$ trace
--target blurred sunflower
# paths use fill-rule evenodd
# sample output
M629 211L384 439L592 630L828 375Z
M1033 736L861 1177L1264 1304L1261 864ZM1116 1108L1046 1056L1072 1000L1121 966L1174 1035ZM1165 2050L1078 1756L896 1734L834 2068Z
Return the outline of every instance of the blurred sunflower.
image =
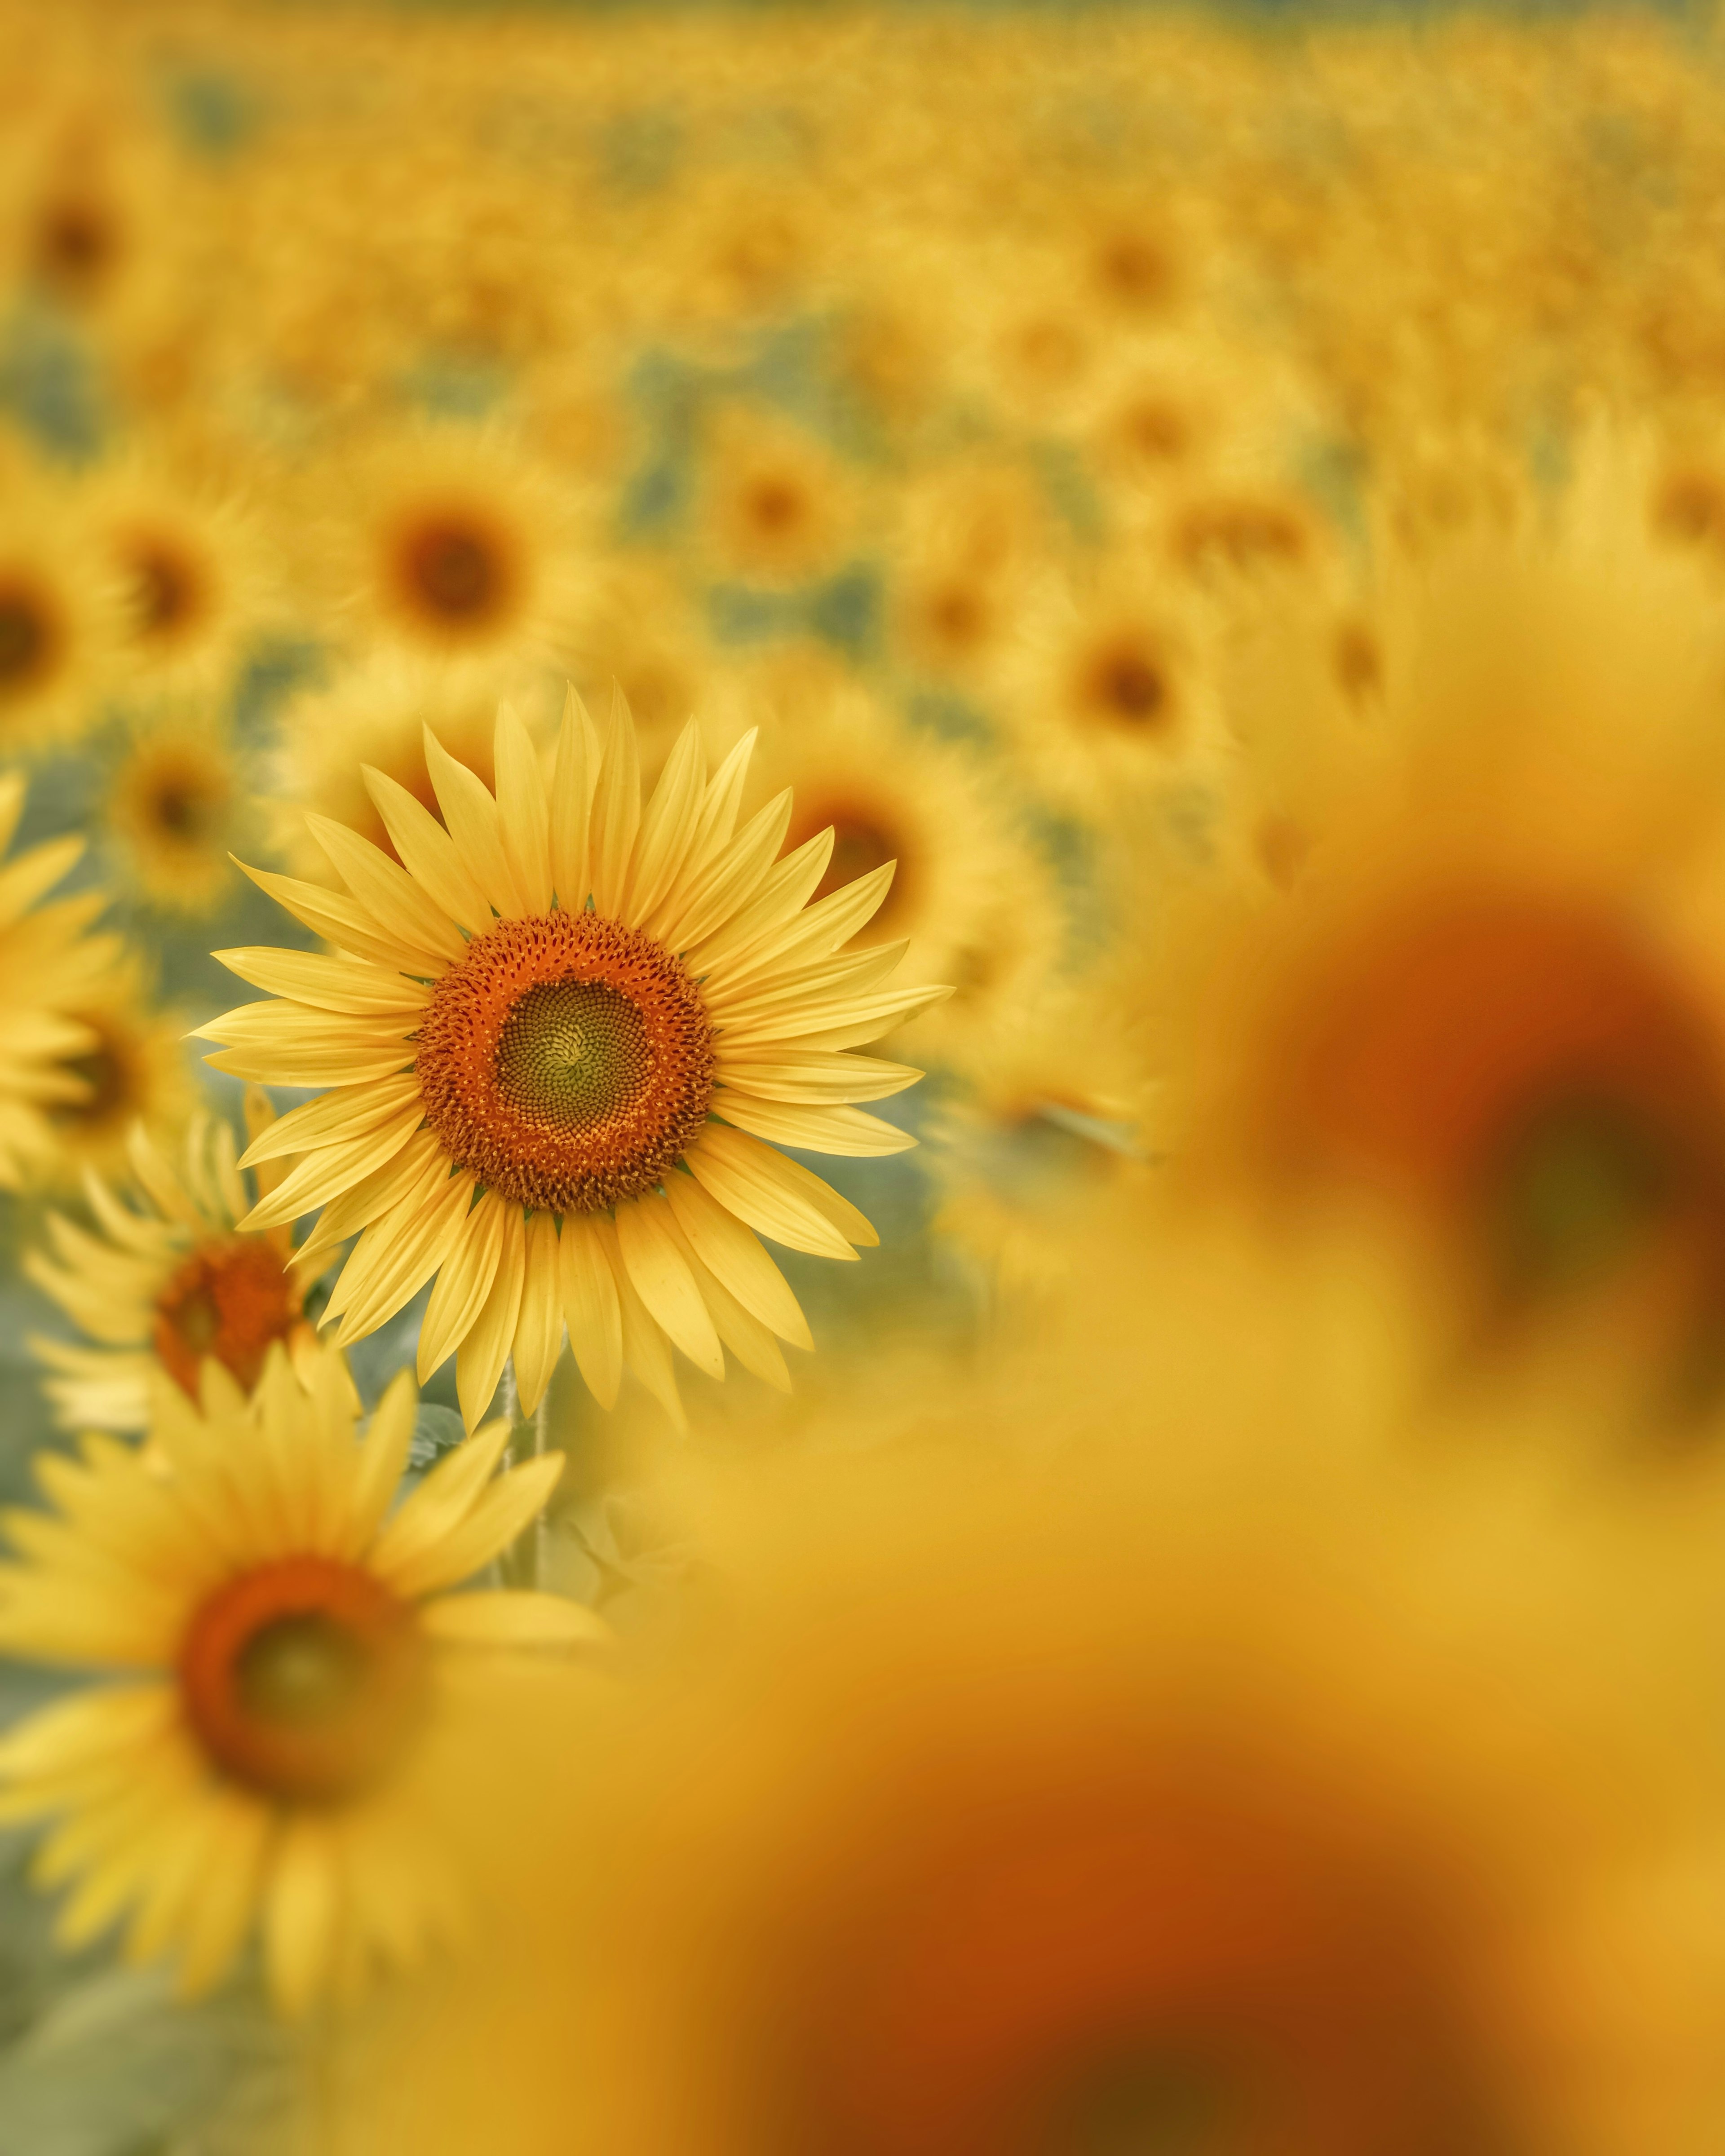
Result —
M49 1139L48 1170L55 1183L71 1186L86 1168L110 1178L126 1174L130 1136L136 1123L163 1132L181 1129L190 1114L194 1095L185 1052L183 1021L157 1007L143 961L135 954L125 955L64 998L63 1007L84 1036L80 1048L54 1059L55 1091L45 1111Z
M223 689L230 682L266 616L271 597L259 531L236 502L189 490L164 470L135 458L99 473L90 483L81 509L96 549L121 589L127 677L180 689Z
M1725 1019L1713 959L1720 916L1713 712L1725 667L1725 630L1687 561L1661 558L1623 526L1603 546L1577 500L1568 532L1421 558L1404 605L1385 609L1385 706L1368 756L1319 752L1347 724L1317 709L1302 785L1291 760L1282 778L1299 873L1214 939L1197 938L1188 954L1198 1023L1167 1068L1195 1075L1194 1173L1253 1191L1283 1214L1362 1200L1397 1221L1435 1262L1464 1337L1481 1349L1555 1334L1626 1371L1666 1406L1715 1393L1725 1332Z
M1235 1265L1178 1238L1117 1241L1095 1222L1072 1307L1089 1314L1055 1356L1007 1353L990 1382L919 1389L874 1450L685 1472L675 1495L726 1620L679 1637L622 1717L545 1730L536 1823L493 1855L495 1929L475 1966L359 2057L334 2146L531 2155L626 2148L639 2156L1045 2156L1211 2148L1240 2156L1575 2156L1703 2148L1719 2102L1717 1953L1693 1970L1661 2045L1585 1996L1576 1963L1609 1956L1611 1892L1718 1815L1720 1745L1684 1727L1707 1686L1694 1656L1666 1657L1697 1606L1635 1563L1606 1581L1486 1441L1389 1460L1389 1440L1408 1428L1404 1326L1363 1274Z
M203 1360L213 1356L247 1392L258 1383L270 1347L280 1341L304 1378L316 1351L314 1330L301 1315L305 1281L293 1271L291 1233L285 1226L248 1235L235 1227L254 1201L236 1163L237 1148L230 1126L200 1110L188 1123L177 1168L138 1126L129 1146L135 1193L146 1201L140 1211L92 1172L82 1185L95 1222L95 1234L56 1211L48 1214L49 1252L33 1250L24 1256L23 1270L95 1345L74 1345L39 1337L28 1345L51 1373L44 1385L62 1428L139 1432L148 1424L153 1374L163 1369L195 1400ZM276 1119L267 1098L254 1086L245 1099L248 1135L261 1144ZM254 1169L259 1194L267 1194L286 1171L273 1158Z
M230 848L239 841L245 788L232 742L212 719L172 707L134 717L131 741L114 772L105 808L105 821L114 849L145 903L160 911L196 916L215 913L231 893Z
M349 478L356 499L340 533L331 533L332 567L343 582L336 595L343 622L364 650L377 648L441 666L545 663L567 653L587 596L590 574L581 551L567 485L553 485L499 434L443 424L369 449Z
M1055 802L1101 817L1178 779L1212 773L1225 753L1227 732L1218 700L1210 631L1195 609L1171 603L1166 583L1116 566L1093 578L1045 584L1022 618L1000 704L1010 738L1033 781Z
M439 1838L432 1786L465 1741L483 1743L480 1688L507 1688L511 1659L593 1641L604 1628L580 1606L540 1594L449 1594L494 1558L541 1506L562 1463L554 1455L492 1478L509 1427L495 1424L445 1459L393 1511L412 1436L416 1396L405 1373L391 1385L359 1442L349 1383L339 1357L317 1358L305 1387L275 1348L249 1401L216 1363L203 1365L201 1409L165 1376L157 1378L146 1451L90 1435L74 1457L44 1453L37 1467L49 1511L13 1511L6 1523L17 1557L0 1568L0 1639L13 1654L110 1674L13 1726L0 1743L0 1812L12 1820L53 1817L33 1867L43 1886L76 1882L59 1919L61 1939L75 1945L126 1917L126 1953L137 1962L172 1953L187 1992L205 1989L227 1973L249 1930L260 1924L270 1990L283 2011L301 2011L328 1991L349 1996L377 1970L413 1962L459 1923L459 1882Z
M381 773L366 778L403 867L341 825L311 819L350 896L252 870L253 878L347 956L250 949L217 954L243 978L282 997L243 1006L201 1029L227 1047L209 1061L243 1078L333 1089L284 1117L270 1149L298 1144L300 1164L241 1224L259 1229L325 1205L307 1255L362 1230L329 1299L341 1345L372 1331L437 1275L418 1348L424 1373L459 1348L458 1390L470 1427L485 1410L511 1351L524 1408L542 1397L567 1326L578 1363L597 1398L614 1400L624 1362L679 1417L671 1342L716 1378L724 1373L722 1341L749 1368L788 1383L775 1336L809 1344L802 1313L750 1229L814 1255L843 1258L879 1239L856 1208L761 1138L843 1154L895 1152L910 1141L848 1103L898 1091L912 1074L841 1051L876 1039L945 990L884 988L901 948L838 952L886 895L891 870L880 870L809 906L832 856L829 830L778 860L793 804L783 793L736 829L752 737L709 778L696 728L689 726L644 808L632 719L619 700L603 740L572 693L548 788L525 726L507 705L496 721L496 797L427 734L426 758L447 828Z
M816 438L778 419L734 409L721 415L705 448L700 492L703 567L706 576L753 581L798 582L834 566L852 531L857 512L855 486Z
M117 938L85 932L106 903L105 893L88 892L44 905L39 902L77 862L85 848L81 838L68 835L28 850L0 867L0 1187L13 1188L51 1170L56 1150L52 1117L84 1096L77 1065L97 1048L97 1034L78 1011L111 971L118 951ZM0 777L0 852L8 846L23 811L26 788L21 774Z

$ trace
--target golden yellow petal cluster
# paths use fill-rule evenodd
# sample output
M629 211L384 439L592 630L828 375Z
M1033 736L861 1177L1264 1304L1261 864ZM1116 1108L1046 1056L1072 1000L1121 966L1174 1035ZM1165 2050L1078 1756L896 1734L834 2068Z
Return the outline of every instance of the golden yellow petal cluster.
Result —
M328 1088L249 1147L245 1163L297 1154L295 1168L241 1224L262 1229L324 1206L305 1256L358 1235L327 1304L342 1345L374 1330L437 1276L418 1348L422 1378L456 1351L459 1396L470 1428L484 1414L510 1356L529 1412L542 1396L565 1332L595 1397L613 1402L624 1364L679 1417L671 1346L716 1378L727 1348L749 1369L787 1385L779 1339L810 1345L805 1320L757 1233L814 1255L847 1258L878 1238L856 1208L777 1146L850 1155L897 1152L913 1141L851 1104L898 1091L919 1073L850 1051L942 998L942 987L888 988L903 945L842 949L886 896L891 861L814 900L834 850L830 825L780 858L793 808L788 790L738 825L752 737L709 775L697 728L688 726L644 803L632 717L619 699L602 736L572 693L548 783L521 718L505 705L495 724L495 794L427 732L424 755L444 822L381 772L366 777L397 858L324 817L309 822L345 888L341 896L256 870L253 879L339 948L337 958L258 949L217 953L234 973L277 996L211 1019L201 1033L226 1045L211 1065L252 1081Z
M330 1989L351 1995L377 1969L409 1963L459 1922L459 1878L434 1835L427 1784L477 1731L464 1668L475 1658L501 1684L511 1655L566 1650L604 1629L571 1602L532 1594L449 1593L487 1563L539 1509L562 1463L552 1456L494 1476L509 1425L490 1425L395 1502L413 1427L414 1388L403 1373L357 1436L351 1389L339 1357L316 1358L303 1382L278 1346L249 1399L217 1363L205 1362L199 1403L158 1373L145 1452L96 1435L38 1463L47 1510L14 1510L6 1522L15 1556L0 1568L0 1640L12 1654L106 1674L16 1725L0 1744L0 1809L8 1819L51 1819L35 1863L42 1883L70 1887L59 1923L68 1944L90 1938L123 1916L131 1958L172 1954L188 1992L221 1978L255 1927L276 2001L296 2012Z

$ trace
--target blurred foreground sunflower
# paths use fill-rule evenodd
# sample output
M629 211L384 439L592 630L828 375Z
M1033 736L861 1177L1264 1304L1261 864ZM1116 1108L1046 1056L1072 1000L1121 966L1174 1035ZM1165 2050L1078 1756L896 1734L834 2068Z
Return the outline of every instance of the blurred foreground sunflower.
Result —
M697 730L687 727L644 808L632 719L619 699L603 740L572 695L548 790L526 729L506 705L495 725L496 797L427 732L424 755L445 823L377 771L366 782L402 864L326 818L308 819L351 895L247 871L344 956L250 948L216 954L233 972L280 998L241 1006L200 1029L226 1045L213 1065L249 1080L332 1089L286 1116L266 1143L305 1157L241 1225L262 1229L325 1205L305 1255L359 1235L328 1304L343 1345L375 1329L437 1275L418 1346L422 1373L459 1348L458 1391L470 1428L485 1410L511 1352L525 1409L542 1398L567 1328L583 1374L601 1402L614 1401L624 1363L678 1416L671 1342L716 1378L725 1372L721 1342L757 1374L788 1384L776 1337L810 1344L797 1302L751 1229L810 1254L846 1259L878 1237L855 1207L766 1140L840 1154L892 1153L912 1141L848 1104L898 1091L919 1073L845 1052L941 998L941 987L886 988L903 946L839 952L886 896L890 863L809 905L834 852L830 829L778 860L793 808L787 792L736 829L752 736L709 778Z
M82 1188L95 1219L95 1234L57 1211L48 1215L49 1251L31 1250L23 1260L26 1275L58 1304L93 1346L37 1337L28 1344L50 1373L44 1385L62 1428L137 1432L147 1426L154 1375L163 1369L195 1400L203 1360L213 1356L246 1391L256 1386L270 1346L280 1341L305 1377L316 1353L313 1328L301 1316L305 1282L291 1270L291 1234L285 1225L246 1235L234 1224L253 1204L229 1125L199 1111L188 1125L177 1168L136 1126L129 1144L132 1173L146 1209L136 1209L94 1173L86 1173ZM260 1089L250 1088L246 1101L248 1131L261 1142L275 1117ZM259 1190L267 1193L285 1172L278 1161L265 1161L254 1170Z
M592 1642L605 1628L579 1605L536 1593L446 1593L487 1564L541 1507L562 1464L553 1455L493 1478L509 1428L496 1423L441 1461L398 1507L393 1506L413 1437L416 1395L406 1373L394 1382L357 1443L350 1385L339 1357L320 1358L306 1389L276 1348L249 1402L217 1363L203 1365L201 1409L158 1375L146 1451L91 1435L74 1457L43 1454L37 1473L51 1508L7 1516L16 1559L0 1567L0 1641L13 1654L110 1674L27 1718L0 1740L0 1817L54 1820L34 1865L39 1884L76 1882L59 1919L61 1940L75 1945L125 1916L130 1959L174 1953L187 1991L204 1989L228 1971L254 1922L261 1922L267 1977L278 2006L296 2012L329 1990L349 1994L377 1969L410 1962L459 1924L459 1883L437 1835L434 1784L481 1735L483 1694L507 1689L511 1658Z
M334 2147L531 2156L1106 2156L1153 2149L1244 2156L1689 2156L1719 2118L1717 1907L1700 1925L1716 1956L1662 1964L1682 2043L1647 2046L1578 1967L1609 1956L1619 1888L1720 1825L1725 1758L1692 1729L1705 1659L1671 1651L1711 1594L1702 1565L1614 1545L1481 1442L1406 1452L1409 1312L1350 1264L1297 1281L1212 1243L1098 1237L1058 1354L1007 1353L985 1382L915 1387L873 1449L686 1467L661 1496L701 1555L701 1623L671 1636L616 1718L548 1728L535 1793L546 1827L491 1847L490 1935L446 1991L422 1994L349 2076Z

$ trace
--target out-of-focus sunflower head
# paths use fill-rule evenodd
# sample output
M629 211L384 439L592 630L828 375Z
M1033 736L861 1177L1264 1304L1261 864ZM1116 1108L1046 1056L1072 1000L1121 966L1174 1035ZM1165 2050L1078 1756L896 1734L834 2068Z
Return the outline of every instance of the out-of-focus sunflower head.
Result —
M244 837L247 814L245 775L234 743L208 711L189 703L145 711L135 717L110 782L105 815L109 837L129 880L148 907L194 916L214 913L234 892L234 877L228 854Z
M225 687L268 616L274 599L259 526L239 502L187 487L170 472L133 459L98 474L90 483L83 508L96 551L122 592L126 675L182 689Z
M53 1089L44 1109L52 1132L51 1158L44 1170L47 1180L64 1186L75 1185L86 1166L108 1178L119 1179L127 1172L129 1135L139 1122L155 1134L178 1135L192 1111L194 1088L184 1041L185 1018L156 1006L145 963L134 953L121 960L107 975L65 1000L64 1014L86 1030L88 1045L56 1060Z
M100 690L111 678L125 631L125 586L45 471L8 444L0 444L0 480L6 497L0 511L0 744L10 756L59 744L85 731L97 714Z
M1553 1681L1553 1641L1604 1640L1622 1612L1541 1549L1514 1482L1389 1465L1378 1449L1403 1382L1383 1300L1217 1268L1214 1251L1115 1245L1083 1286L1092 1322L1056 1377L1009 1358L998 1381L908 1409L885 1454L732 1467L683 1485L704 1619L683 1652L649 1651L635 1702L614 1720L553 1733L527 1831L494 1851L493 1938L463 1985L406 2008L383 2055L364 2054L336 2148L659 2156L1096 2156L1160 2148L1249 2156L1464 2156L1633 2150L1636 2102L1661 2100L1662 2058L1617 2059L1566 1983L1599 1888L1688 1823L1687 1798L1656 1794L1692 1683L1631 1700L1609 1682ZM1121 1352L1146 1310L1153 1362Z
M716 414L705 446L701 486L701 568L710 580L795 584L837 566L859 515L856 482L818 438L783 419L742 408Z
M1189 950L1201 987L1194 1147L1197 1180L1219 1168L1286 1212L1364 1199L1433 1258L1470 1343L1482 1348L1553 1322L1572 1348L1583 1327L1598 1354L1611 1342L1657 1390L1717 1388L1725 1285L1725 1015L1717 961L1717 709L1725 680L1725 620L1689 565L1611 540L1585 520L1585 491L1558 539L1461 548L1440 566L1427 561L1384 610L1384 701L1360 754L1322 753L1351 721L1317 711L1309 737L1320 747L1301 783L1284 762L1280 821L1249 805L1259 867L1281 846L1286 866L1242 929ZM1343 698L1335 672L1312 667L1301 678Z
M582 542L583 504L568 477L541 469L498 430L444 423L377 439L340 482L330 485L331 596L342 633L365 653L376 649L411 662L480 670L560 662L574 641L591 581ZM344 490L347 501L338 515L332 506Z

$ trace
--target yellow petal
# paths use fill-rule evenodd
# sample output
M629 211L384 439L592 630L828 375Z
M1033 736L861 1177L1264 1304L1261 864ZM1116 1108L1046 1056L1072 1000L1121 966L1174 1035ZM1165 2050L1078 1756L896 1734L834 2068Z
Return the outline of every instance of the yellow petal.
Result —
M457 1393L465 1424L470 1432L490 1406L512 1344L522 1296L526 1265L526 1237L523 1215L519 1204L509 1204L504 1209L501 1245L491 1290L457 1353Z
M506 702L500 706L495 733L495 762L499 830L506 855L526 912L543 915L550 911L553 891L550 855L548 804L534 746L514 706Z
M884 1120L869 1116L854 1107L836 1105L799 1106L762 1100L732 1087L719 1087L712 1097L711 1113L770 1142L798 1149L848 1157L884 1157L910 1149L917 1144L916 1137Z
M420 1620L429 1635L444 1643L478 1646L559 1648L608 1643L615 1635L598 1614L560 1595L525 1590L494 1590L441 1596L424 1605Z
M330 1823L316 1813L302 1811L286 1815L269 1867L264 1916L265 1969L271 1998L282 2014L297 2018L313 2005L326 1985L333 1953L340 1908L341 1887L336 1840Z
M665 1194L677 1223L702 1263L744 1306L783 1338L807 1350L814 1347L807 1321L788 1283L753 1232L689 1174L677 1173L665 1178Z
M422 1325L418 1354L418 1375L422 1384L466 1336L490 1293L502 1249L506 1202L495 1191L487 1191L467 1215L450 1254L439 1273Z
M591 862L592 894L596 911L609 918L620 916L641 813L638 750L632 715L619 688L614 686L611 710L591 815Z
M590 886L589 845L589 811L599 762L598 739L584 705L572 685L567 690L557 748L550 802L549 843L553 882L559 906L574 913L584 909Z
M362 766L362 778L404 866L432 900L449 918L476 936L489 932L495 917L485 892L466 867L451 837L425 806L398 782L371 767Z
M504 850L495 800L477 774L450 755L428 726L423 731L426 765L453 841L465 868L500 915L513 919L529 911L525 895L518 887Z
M680 1254L665 1199L650 1192L637 1201L620 1204L615 1211L618 1240L629 1276L649 1314L679 1348L711 1377L723 1378L723 1355L712 1322L688 1266Z
M536 1212L527 1222L523 1291L512 1352L521 1413L526 1417L534 1414L544 1394L561 1352L563 1333L557 1229L552 1214Z
M614 1274L604 1246L605 1233L615 1234L611 1224L572 1214L564 1217L559 1244L559 1286L571 1348L588 1387L602 1406L609 1409L617 1399L622 1369L622 1334Z
M308 813L306 825L357 902L391 936L414 947L454 962L465 956L465 944L454 924L403 868L367 840L330 818Z

